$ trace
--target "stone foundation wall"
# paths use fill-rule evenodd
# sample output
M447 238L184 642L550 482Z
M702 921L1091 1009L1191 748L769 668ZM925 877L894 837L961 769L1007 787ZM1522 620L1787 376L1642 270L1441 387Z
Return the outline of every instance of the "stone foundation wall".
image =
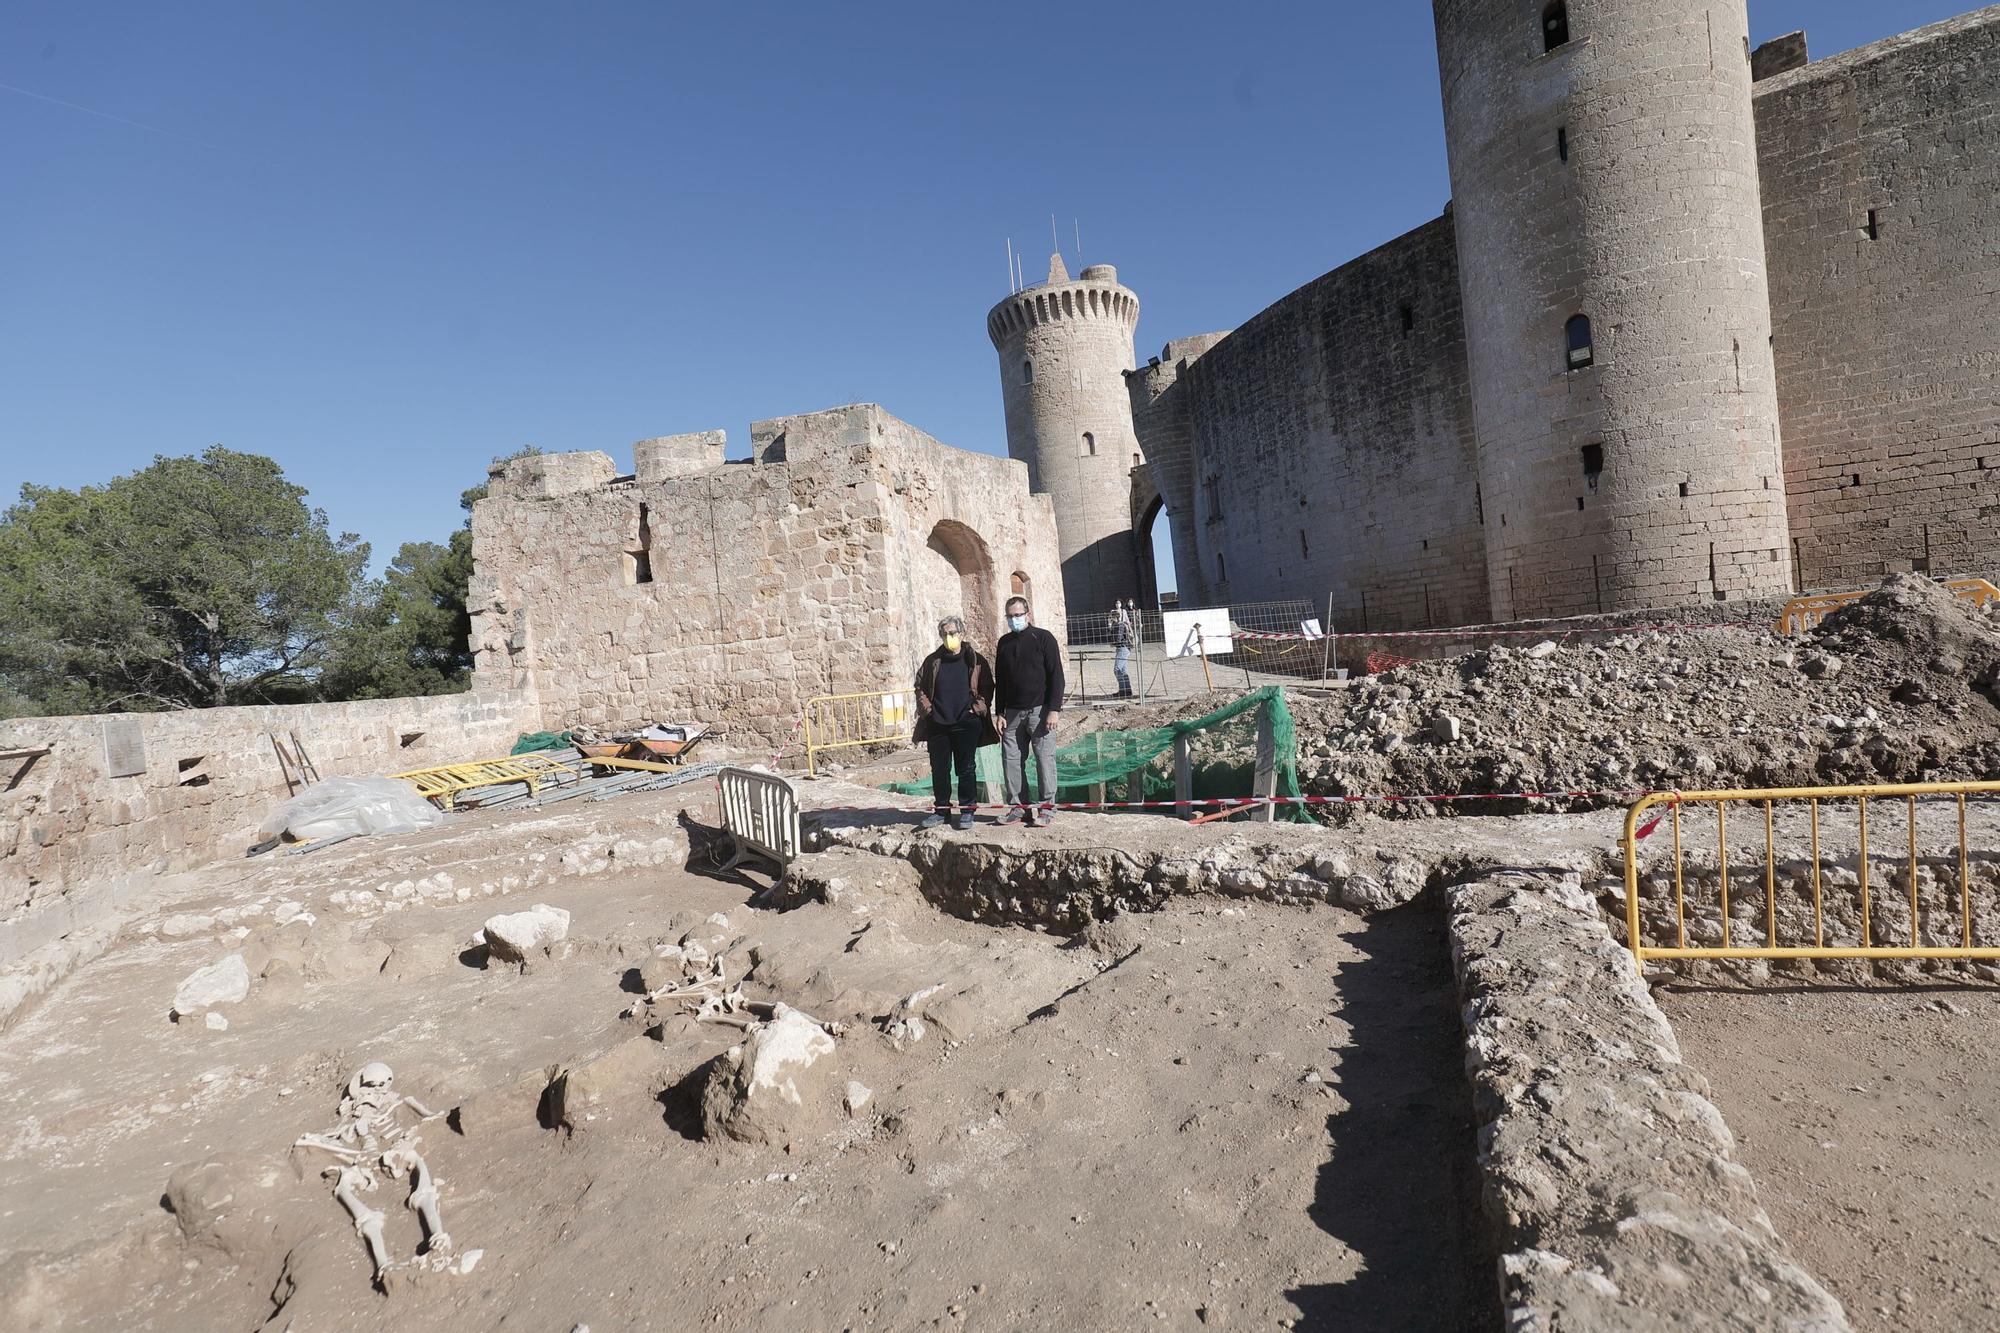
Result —
M205 709L168 713L25 718L0 722L0 750L50 748L38 758L0 763L0 800L0 922L11 926L54 908L81 886L137 873L163 873L187 869L222 856L241 855L270 809L289 795L272 736L291 750L301 744L322 777L372 775L506 754L519 734L537 721L533 697L515 690L347 703Z
M1784 1328L1835 1333L1848 1327L1841 1305L1821 1284L1792 1261L1766 1215L1703 1078L1683 1063L1673 1032L1623 949L1606 930L1589 895L1572 879L1525 871L1497 871L1448 891L1449 926L1477 1116L1485 1210L1498 1235L1507 1328L1605 1330L1660 1327Z

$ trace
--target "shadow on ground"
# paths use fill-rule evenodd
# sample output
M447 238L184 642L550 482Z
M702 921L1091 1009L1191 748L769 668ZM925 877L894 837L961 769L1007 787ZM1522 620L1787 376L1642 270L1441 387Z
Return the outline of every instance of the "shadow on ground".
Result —
M1351 940L1363 957L1339 967L1342 1016L1351 1026L1351 1045L1338 1072L1338 1089L1348 1107L1328 1118L1333 1154L1321 1168L1310 1214L1316 1225L1360 1256L1360 1271L1345 1283L1298 1286L1286 1293L1301 1311L1299 1329L1393 1331L1499 1329L1500 1315L1491 1245L1480 1222L1472 1113L1442 917L1429 906L1414 904L1369 917Z

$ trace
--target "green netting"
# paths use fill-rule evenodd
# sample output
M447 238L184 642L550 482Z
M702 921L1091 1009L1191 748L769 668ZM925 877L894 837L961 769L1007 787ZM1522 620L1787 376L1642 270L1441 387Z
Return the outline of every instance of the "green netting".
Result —
M561 732L537 732L521 733L509 754L516 755L566 748L572 743L572 734L568 731Z
M1089 789L1103 783L1106 801L1129 801L1128 776L1142 772L1146 800L1173 799L1173 750L1180 737L1189 738L1196 799L1249 797L1254 782L1258 712L1269 707L1278 768L1276 796L1299 797L1295 725L1280 686L1270 686L1255 691L1205 715L1152 728L1081 733L1057 750L1058 801L1089 801ZM977 756L981 784L1001 784L1001 747L983 747ZM932 784L926 781L883 784L883 789L909 795L931 795ZM1303 820L1309 818L1297 803L1279 807L1279 817ZM1030 791L1036 789L1035 765L1031 753L1026 759Z

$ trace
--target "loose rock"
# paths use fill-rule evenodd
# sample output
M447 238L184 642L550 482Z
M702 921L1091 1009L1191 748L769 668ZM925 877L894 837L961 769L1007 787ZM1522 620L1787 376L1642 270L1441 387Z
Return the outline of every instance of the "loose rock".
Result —
M220 960L197 970L184 979L176 990L172 1007L175 1016L186 1016L201 1012L219 1004L234 1004L243 1001L248 995L251 977L242 952L234 952Z
M507 962L524 962L533 954L544 952L567 937L570 919L569 911L544 904L537 904L528 911L496 916L486 921L483 928L485 942L492 956Z
M743 1043L717 1058L703 1093L701 1110L704 1137L725 1137L753 1144L773 1144L817 1129L833 1111L832 1079L835 1042L810 1015L780 1004L774 1018L752 1029Z

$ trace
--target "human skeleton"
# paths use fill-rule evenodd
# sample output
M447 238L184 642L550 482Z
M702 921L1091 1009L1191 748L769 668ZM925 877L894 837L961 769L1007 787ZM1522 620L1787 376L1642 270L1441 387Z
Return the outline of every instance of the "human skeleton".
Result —
M678 946L665 946L659 950L660 957L680 962L682 975L647 993L626 1012L626 1017L677 1012L693 1017L696 1021L720 1023L748 1030L775 1016L780 1006L770 1002L751 1000L744 995L740 980L733 982L727 977L724 960L696 941L688 941ZM833 1037L844 1035L844 1024L820 1021L819 1026Z
M393 1091L393 1070L385 1063L371 1060L352 1076L339 1106L340 1123L329 1132L301 1136L294 1146L324 1151L342 1159L321 1173L334 1180L334 1193L367 1246L378 1287L393 1268L412 1265L440 1271L451 1262L452 1241L442 1224L437 1183L419 1151L415 1126L407 1128L396 1118L405 1109L415 1114L420 1124L439 1117L415 1099ZM421 1254L399 1266L389 1259L384 1235L385 1213L369 1206L360 1196L380 1187L379 1171L398 1181L408 1175L412 1187L405 1206L418 1213L427 1241Z

